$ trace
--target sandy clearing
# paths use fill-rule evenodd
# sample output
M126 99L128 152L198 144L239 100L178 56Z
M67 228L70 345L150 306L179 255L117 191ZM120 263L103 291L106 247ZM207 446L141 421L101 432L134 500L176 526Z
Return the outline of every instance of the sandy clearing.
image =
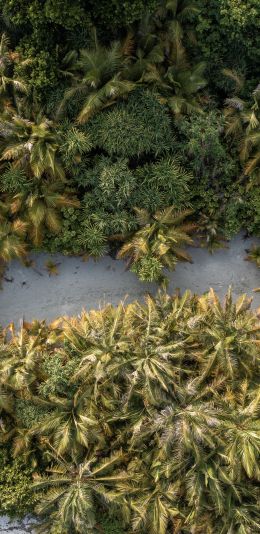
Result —
M33 318L51 320L60 315L78 315L83 308L89 309L98 307L108 302L116 304L127 296L128 301L140 298L147 292L156 293L156 284L146 284L139 282L135 275L125 270L125 264L121 261L114 260L107 256L95 263L92 259L85 263L80 257L65 257L59 254L51 255L42 253L31 257L35 260L35 268L26 268L17 261L13 261L9 266L5 276L13 282L3 281L3 289L0 293L0 322L4 327L13 320L16 325L23 316L27 321ZM225 294L229 285L232 285L235 296L245 292L250 296L254 296L253 307L260 307L260 293L253 293L253 289L260 286L260 272L255 265L244 260L246 254L245 249L249 248L256 239L244 239L241 234L230 242L228 249L217 250L212 256L206 249L193 248L189 250L193 258L194 264L179 263L175 272L169 274L170 281L169 290L171 294L177 287L182 291L189 288L194 292L200 294L213 287L222 298ZM45 268L45 261L50 258L55 262L59 263L59 275L50 277Z

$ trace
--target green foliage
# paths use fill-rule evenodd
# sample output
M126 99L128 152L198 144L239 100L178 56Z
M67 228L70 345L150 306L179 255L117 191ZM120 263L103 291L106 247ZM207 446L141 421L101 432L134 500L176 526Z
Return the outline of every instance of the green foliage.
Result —
M195 22L199 54L199 58L204 57L207 63L208 71L208 78L214 92L218 92L221 96L222 91L229 92L231 88L230 83L225 78L222 73L223 68L228 67L242 73L247 73L248 79L248 86L252 88L260 81L255 77L260 63L260 51L258 43L258 38L260 26L259 19L260 9L258 0L211 0L206 3L202 0L199 0L198 4L199 10Z
M80 235L78 239L78 242L82 249L90 255L96 258L101 257L106 254L107 250L108 250L106 242L106 237L103 231L95 225L88 222L89 221L83 221L82 227Z
M192 173L182 166L180 156L164 159L154 163L148 163L143 166L136 169L136 180L137 186L132 195L131 201L132 205L152 211L163 208L168 203L174 204L180 208L188 205L190 200L190 189L192 181Z
M157 258L149 254L141 258L132 264L130 268L131 272L135 273L141 281L148 282L161 281L162 277L163 263Z
M46 0L44 7L45 15L47 19L52 22L60 25L64 28L68 30L72 30L83 24L83 22L87 23L88 21L87 13L85 11L80 0L75 0L72 2L69 0Z
M226 238L230 238L238 232L245 223L244 216L244 211L246 207L246 197L245 188L237 180L242 170L234 151L230 151L225 138L224 117L214 111L199 116L195 115L176 124L182 137L179 147L183 155L184 165L190 167L194 178L191 184L191 202L195 209L201 211L217 220L218 232L222 233Z
M15 403L15 417L18 423L22 428L26 428L30 429L31 428L38 423L44 420L48 416L49 412L47 408L39 405L37 405L30 401L21 399L17 399Z
M118 158L115 162L111 158L99 156L93 160L94 166L82 169L79 167L76 178L79 184L86 188L91 187L92 189L92 194L95 199L96 207L100 206L108 208L112 210L125 206L130 199L136 184L134 173L129 169L127 159Z
M254 234L258 236L260 235L260 194L259 187L253 187L246 193L245 204L244 209L245 209L244 213L244 217L245 225L249 232Z
M32 94L37 95L37 97L43 99L47 88L54 87L57 82L58 73L57 60L57 56L50 51L46 50L37 50L37 47L32 46L30 39L21 43L19 47L17 47L17 51L23 59L23 63L15 65L15 75L27 81L26 82Z
M61 158L69 171L72 167L81 161L83 155L89 152L92 147L92 142L87 134L78 128L73 126L72 127L68 120L62 127L62 140L60 148Z
M46 399L52 396L63 395L67 393L70 386L70 381L71 377L74 373L78 364L77 358L65 361L62 355L57 354L53 355L49 355L47 354L43 361L43 370L46 376L45 381L40 384L39 389L40 394Z
M10 458L8 451L2 447L0 449L0 514L7 514L12 517L23 516L32 512L35 503L36 497L32 487L32 469L26 465L21 460Z
M252 85L259 55L256 43L258 6L254 0L246 7L242 0L210 0L206 8L203 2L187 0L170 1L102 2L75 0L35 0L26 4L20 0L0 0L3 15L1 26L5 31L0 40L0 202L6 206L1 221L1 241L5 259L24 256L31 246L43 247L48 251L99 257L106 253L117 254L117 234L126 236L138 230L138 222L134 208L145 209L152 213L174 204L178 210L193 208L195 222L199 221L201 242L212 250L244 228L250 233L259 234L259 86ZM142 279L156 278L160 262L149 256L140 260L139 270ZM247 93L251 86L253 92L250 101Z
M181 207L189 205L190 195L189 186L193 176L184 169L176 158L162 159L154 163L148 163L135 169L130 169L127 159L118 158L117 160L101 155L92 159L93 167L85 164L83 160L73 172L75 182L88 191L84 195L79 211L72 208L63 210L62 230L57 237L47 237L44 244L51 253L57 250L67 253L78 253L85 252L90 255L99 256L108 250L107 237L111 241L116 234L127 234L137 228L137 221L134 207L146 208L152 212L163 208L167 200Z
M100 528L103 530L103 534L123 534L126 532L122 525L122 519L121 521L117 519L118 518L112 516L110 519L109 515L107 518L106 516L101 520L100 524Z
M111 30L120 29L123 27L127 27L132 23L141 19L145 14L153 12L154 8L159 4L158 0L127 0L122 3L120 0L103 0L97 4L94 0L90 0L90 4L93 18L95 24L100 24L102 30L104 31L108 26Z
M165 107L157 101L156 96L147 91L135 91L128 99L127 103L121 103L117 105L111 110L104 111L92 120L88 127L92 139L95 146L99 147L110 155L115 155L130 158L137 158L142 155L150 154L154 157L165 154L170 151L173 141L173 136L170 125L170 118Z
M30 188L31 184L24 170L20 168L14 167L10 164L6 169L1 176L1 183L0 187L2 192L9 193L19 193Z

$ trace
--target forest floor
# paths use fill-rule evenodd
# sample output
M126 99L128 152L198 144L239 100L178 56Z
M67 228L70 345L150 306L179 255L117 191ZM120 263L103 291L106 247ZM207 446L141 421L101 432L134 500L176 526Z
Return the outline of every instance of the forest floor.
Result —
M138 299L148 292L155 294L157 288L155 284L143 283L139 281L133 273L125 270L125 263L107 256L96 262L92 259L86 262L80 257L69 257L58 254L53 255L42 253L31 255L35 266L27 268L17 261L13 261L7 268L0 293L0 324L5 326L12 321L17 325L22 317L29 322L32 318L51 320L59 316L65 315L69 316L79 314L83 308L90 309L99 307L106 303L117 304L127 296L127 301ZM257 239L245 239L241 233L229 243L227 248L220 249L211 254L205 249L191 247L189 251L193 259L193 264L185 263L179 263L175 271L169 274L170 281L168 291L171 295L178 287L182 292L188 288L200 295L212 286L220 297L224 296L229 286L232 285L234 296L244 293L254 297L253 302L253 308L260 306L260 293L253 293L253 289L260 286L260 272L254 264L244 260L246 251ZM58 275L49 275L45 265L46 261L51 259L57 265Z

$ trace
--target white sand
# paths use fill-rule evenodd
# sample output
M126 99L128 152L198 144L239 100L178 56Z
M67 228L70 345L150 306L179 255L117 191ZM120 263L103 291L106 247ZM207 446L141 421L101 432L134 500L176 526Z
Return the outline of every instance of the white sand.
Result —
M156 284L146 284L139 282L135 275L125 270L125 264L121 261L114 260L107 256L95 263L92 259L84 263L80 257L65 257L59 254L53 255L39 254L32 256L35 261L35 268L25 268L19 261L13 261L6 272L5 276L14 282L3 281L3 289L0 293L0 322L4 327L13 320L16 325L23 316L27 321L34 318L50 320L61 315L78 315L83 308L96 308L105 303L110 302L115 305L127 295L128 301L140 298L147 292L156 293ZM253 307L260 307L260 293L253 293L253 289L260 286L260 270L252 263L244 260L246 254L245 249L249 248L256 239L245 239L240 235L231 241L228 249L217 250L212 256L206 249L193 248L189 250L193 258L194 264L179 263L175 272L169 274L170 282L168 292L173 292L177 287L182 291L189 288L194 292L200 294L213 287L222 298L225 294L229 285L232 285L235 296L245 292L250 296L254 296ZM45 267L46 260L50 258L58 264L59 275L50 277Z

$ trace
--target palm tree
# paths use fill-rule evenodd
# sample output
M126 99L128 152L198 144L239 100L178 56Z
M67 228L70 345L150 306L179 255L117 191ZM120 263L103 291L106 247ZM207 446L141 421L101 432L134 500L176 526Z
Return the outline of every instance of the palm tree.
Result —
M162 20L164 21L164 44L166 44L168 50L181 46L184 50L183 41L188 39L192 42L195 42L195 37L189 26L189 17L199 12L199 9L195 2L191 0L164 0L161 4L157 11L156 17L159 28ZM184 25L187 21L187 26Z
M85 123L90 117L103 108L114 103L119 98L127 96L135 87L134 83L125 78L124 73L124 68L128 61L126 50L122 44L117 41L112 43L108 49L97 42L96 34L94 34L94 45L90 48L80 50L79 56L76 60L77 54L69 53L64 60L67 75L69 74L75 84L66 91L60 109L60 113L66 105L67 101L77 96L84 97L84 102L77 119L79 123ZM66 63L68 64L66 69Z
M195 230L196 225L192 223L183 223L184 219L193 212L190 210L178 211L172 206L162 211L158 211L154 215L150 215L147 210L136 208L137 220L141 228L130 237L122 247L118 254L118 258L127 258L132 270L137 273L141 280L159 280L162 274L163 267L174 270L178 260L191 262L191 258L187 252L179 247L184 244L192 244L192 239L188 234ZM158 268L153 274L152 270L147 269L145 262L149 260L158 262Z
M143 22L140 27L137 37L138 45L136 49L133 62L128 66L129 77L135 75L135 80L154 85L160 96L160 101L167 104L175 116L197 112L201 112L202 108L198 97L199 91L205 87L207 83L204 74L206 66L203 62L191 66L188 61L183 41L189 39L194 42L195 38L191 31L185 28L185 21L199 9L190 0L164 1L159 7L155 16Z
M14 398L12 393L5 385L1 384L0 387L0 414L3 412L8 414L12 414L14 409ZM1 427L2 425L2 421L0 425Z
M30 335L25 328L22 328L18 336L13 333L11 341L7 346L6 343L1 345L0 353L1 357L0 362L0 382L6 385L15 391L21 391L24 389L33 393L35 385L39 377L41 362L43 355L44 342L46 342L46 338L41 328L35 336Z
M224 113L226 120L226 134L233 139L238 145L241 163L243 164L245 175L251 177L251 183L257 185L259 181L260 151L260 115L259 111L260 93L260 85L257 86L252 95L253 99L253 105L240 98L239 94L244 85L244 81L236 72L225 69L223 73L235 82L235 88L234 95L230 98L226 99L226 106Z
M18 219L13 222L8 218L9 208L7 202L0 201L0 259L3 264L9 261L14 258L25 258L27 250L27 247L24 241L27 231L27 225L22 221Z
M65 176L65 172L60 160L59 151L62 141L60 134L55 125L50 121L43 117L37 117L36 121L31 121L16 115L0 121L1 128L0 141L1 151L2 149L1 161L11 161L14 165L23 169L31 176L40 179L45 175L57 180L64 180Z
M60 528L65 533L69 533L73 532L83 534L87 532L94 534L94 529L97 522L96 507L97 503L107 506L111 509L120 503L123 504L123 500L117 488L118 484L126 481L127 475L124 471L120 470L116 467L124 462L124 454L120 451L116 451L110 456L99 460L94 452L89 451L83 463L79 465L72 464L68 464L64 459L56 458L57 463L49 470L51 474L49 477L43 477L35 482L35 489L40 490L50 488L48 492L41 495L40 501L36 508L36 512L40 515L44 516L45 520L43 524L43 533L48 528L55 526Z
M49 397L49 405L52 411L47 419L34 427L33 432L41 439L49 436L49 443L53 445L58 456L60 457L69 456L75 462L82 460L84 454L91 444L98 444L100 448L101 444L105 441L102 435L101 426L98 417L98 413L94 405L90 399L87 403L85 396L77 391L73 397Z
M13 58L13 54L9 51L9 40L6 34L2 33L0 40L0 101L1 111L5 111L5 109L11 109L11 104L10 97L15 99L17 93L26 93L27 89L26 85L23 81L13 77L11 74Z
M152 65L149 67L143 77L144 81L155 86L160 94L160 101L168 105L170 109L177 118L182 115L201 112L202 108L201 103L198 98L199 91L205 87L207 83L204 74L206 66L203 62L193 66L188 66L182 58L177 58L168 68L165 72L161 72L156 66Z
M113 518L115 514L131 532L161 534L166 532L204 534L235 532L253 534L259 530L259 461L259 386L258 379L259 357L259 317L249 310L250 300L243 294L235 303L229 290L223 305L212 291L200 297L187 292L170 296L161 291L156 297L147 296L144 301L82 313L81 318L63 319L49 326L43 323L24 324L21 334L14 333L10 340L7 331L2 333L0 351L0 443L12 443L12 455L22 456L40 468L41 476L34 474L38 498L36 512L42 520L38 532L93 533L100 528L99 517L106 513Z
M50 232L57 233L61 230L62 223L59 211L64 207L79 207L79 201L74 198L70 198L68 193L64 192L62 184L45 181L36 182L35 181L30 188L16 194L10 198L10 209L12 216L20 216L28 229L28 234L32 241L37 246L41 244L44 234L44 232L47 228Z
M26 255L27 251L27 246L24 241L28 228L26 223L20 219L16 219L15 221L2 220L0 223L0 258L5 262L9 262L10 260L15 258L24 259Z
M94 420L98 417L100 430L106 436L112 434L108 418L113 419L115 412L119 413L121 409L119 400L121 387L123 388L126 378L126 371L130 369L129 362L133 359L132 352L132 346L129 336L131 325L130 312L122 304L115 308L108 306L99 311L92 311L90 315L83 313L79 321L69 321L64 327L64 333L70 350L76 351L81 357L78 367L71 380L81 383L77 395L84 395L84 391L88 391L89 401L89 413L93 412ZM102 414L97 414L93 408L98 404L102 409Z
M252 316L244 312L250 308L251 299L247 299L244 294L239 301L234 303L232 299L231 289L229 289L223 307L213 290L205 297L200 298L200 304L203 310L207 309L208 311L204 321L200 324L200 328L204 329L204 341L206 348L200 355L200 360L201 372L198 378L198 384L202 384L211 376L224 376L230 380L235 382L238 376L250 376L255 365L257 365L257 346L254 338L255 326L255 322Z
M145 487L138 495L136 499L131 499L131 506L134 512L133 519L133 532L149 532L149 534L165 534L168 532L168 528L176 518L180 519L182 515L176 504L176 485L172 484L167 478L163 478L155 480L151 477L152 480L147 481L147 485L149 485L149 495Z

